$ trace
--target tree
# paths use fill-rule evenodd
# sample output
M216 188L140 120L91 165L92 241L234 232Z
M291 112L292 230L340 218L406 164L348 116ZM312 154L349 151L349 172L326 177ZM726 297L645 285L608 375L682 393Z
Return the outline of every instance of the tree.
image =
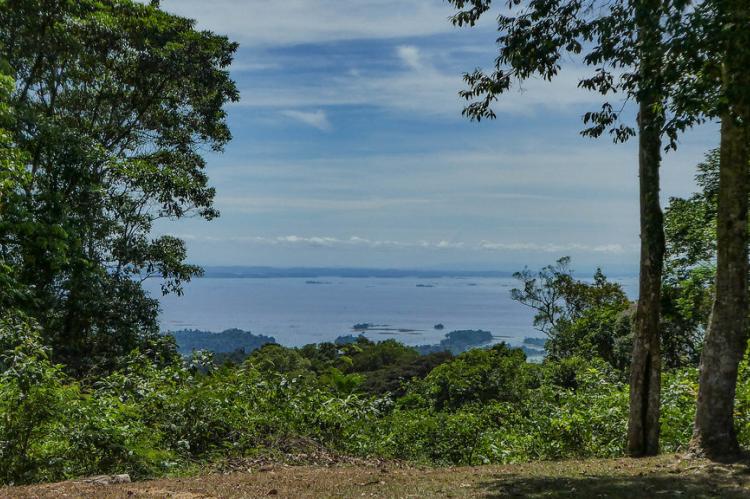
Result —
M451 361L437 366L423 380L415 382L412 390L423 395L425 400L437 411L448 411L457 410L468 404L486 404L492 401L497 401L513 403L523 399L529 387L534 385L533 367L526 363L525 354L519 349L510 348L503 342L486 349L474 349L461 354Z
M704 161L697 166L696 182L701 190L687 198L671 198L665 212L666 259L662 291L662 341L664 345L664 362L666 367L675 368L687 365L698 365L701 347L708 324L714 292L714 283L716 275L716 227L719 172L719 152L717 148L707 154Z
M747 258L748 162L750 155L750 54L747 49L750 38L750 7L745 0L708 0L695 6L683 20L680 32L673 39L668 64L674 67L673 73L683 75L673 90L672 108L681 126L708 119L721 120L718 184L715 189L717 206L715 295L700 362L700 385L691 450L695 453L717 459L734 458L739 452L733 417L738 365L744 353L747 336Z
M713 108L709 108L708 114L716 113L721 119L720 161L717 210L717 265L715 298L701 359L699 391L692 445L693 451L715 459L727 459L736 457L740 450L734 426L734 402L739 363L743 356L747 340L748 286L748 194L750 187L748 168L750 161L750 32L750 7L746 0L714 0L706 3L691 16L700 28L695 31L705 36L714 51L703 51L720 60L720 69L705 60L702 65L704 70L697 75L710 81L699 89L711 88L710 80L719 76L719 97ZM705 71L706 67L714 71Z
M4 64L0 60L0 235L12 211L16 209L16 198L18 193L22 188L26 179L24 174L23 163L23 157L20 150L15 146L11 133L5 128L12 122L12 112L8 104L13 88L13 79L8 75ZM4 251L0 251L0 310L5 310L21 298L23 294L17 281L14 269L9 265L8 258ZM0 250L4 247L0 239Z
M634 13L637 34L635 46L638 60L638 87L635 93L639 107L638 121L639 137L639 183L641 239L639 293L630 374L630 409L628 427L628 452L634 456L658 454L659 448L659 432L661 377L661 347L659 326L660 316L662 269L665 249L663 218L659 197L660 186L659 171L661 160L661 137L664 120L663 109L665 97L661 71L664 49L661 41L662 35L661 22L663 5L661 0L635 0Z
M23 173L20 152L14 145L10 132L6 129L12 118L12 113L8 103L13 87L13 79L6 72L4 67L0 66L0 209L0 213L8 209L8 199L20 186Z
M608 281L600 269L596 271L591 282L576 280L569 266L570 257L563 257L554 264L544 267L536 274L526 269L513 275L523 284L522 288L511 289L511 298L535 310L534 326L549 337L545 344L548 359L556 361L576 357L590 360L596 357L601 358L617 369L624 370L629 364L629 354L623 355L623 346L632 345L631 326L629 311L631 304L622 288L619 284Z
M220 151L230 138L223 104L239 97L227 70L237 46L223 37L194 29L194 22L159 10L158 2L147 5L128 0L8 0L0 5L0 56L8 61L17 79L11 102L17 113L12 128L15 142L30 155L24 166L30 179L17 203L24 208L18 223L24 230L2 229L2 251L18 271L20 281L36 291L27 306L40 323L58 361L67 362L75 372L106 364L159 332L156 317L159 303L145 294L139 282L153 275L164 278L163 292L181 292L181 285L201 270L187 263L184 242L171 236L151 238L151 230L156 220L198 216L209 220L217 216L202 156L204 149Z
M464 77L470 88L460 94L471 101L463 113L473 119L495 118L491 105L498 95L507 92L515 84L535 75L550 81L560 70L560 59L566 54L580 55L587 48L582 62L596 67L593 75L580 81L579 86L606 95L619 92L638 103L638 113L641 245L639 295L631 369L628 450L633 456L658 453L661 362L659 327L661 282L664 252L663 217L659 201L659 172L663 134L669 136L669 147L676 147L677 134L687 123L673 121L666 127L664 111L667 105L670 73L664 71L665 41L667 29L679 26L686 2L679 0L617 0L603 4L581 0L534 0L523 6L515 0L508 3L510 13L498 16L499 49L494 72L488 75L478 70ZM596 138L607 130L618 143L635 135L635 129L620 122L620 112L609 102L605 102L599 111L586 113L583 121L590 126L581 133ZM491 7L491 0L450 0L460 12L453 17L454 25L472 24Z

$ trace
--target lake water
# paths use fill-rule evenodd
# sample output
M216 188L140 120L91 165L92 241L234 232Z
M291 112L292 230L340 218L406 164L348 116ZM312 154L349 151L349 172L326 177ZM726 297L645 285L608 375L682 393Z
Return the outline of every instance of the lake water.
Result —
M333 340L340 335L352 334L352 325L359 323L386 325L391 328L414 331L371 331L365 334L375 341L393 338L410 345L438 343L448 331L463 329L484 329L512 345L519 345L525 336L542 336L532 326L533 311L510 299L510 290L518 284L513 278L436 278L432 279L398 278L317 278L313 280L305 278L207 278L194 279L188 284L182 297L171 295L160 298L162 311L160 318L162 330L196 329L214 331L236 328L271 336L283 345L294 346ZM631 296L635 286L635 278L618 279ZM146 287L155 296L160 296L159 282L147 280ZM446 326L444 330L435 330L433 326L440 323Z

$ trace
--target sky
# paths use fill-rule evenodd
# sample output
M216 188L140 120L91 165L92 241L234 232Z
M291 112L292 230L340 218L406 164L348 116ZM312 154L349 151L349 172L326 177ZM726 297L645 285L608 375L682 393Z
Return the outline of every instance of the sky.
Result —
M540 266L569 254L578 268L636 269L639 256L636 141L617 145L605 138L594 140L580 137L583 113L600 107L602 96L576 88L577 81L588 70L567 59L559 76L551 83L533 80L499 98L496 121L472 122L461 116L462 73L492 66L496 51L495 12L474 28L454 28L448 20L452 10L446 0L289 0L282 2L251 0L162 0L162 9L196 19L199 27L225 35L241 44L230 72L241 92L241 101L228 107L229 122L234 138L221 155L208 155L208 170L222 217L210 222L190 219L159 226L157 230L185 238L191 261L204 265L368 267L518 270L524 266ZM718 141L718 126L709 124L683 135L678 151L665 154L662 172L664 203L671 196L685 196L694 190L695 166Z

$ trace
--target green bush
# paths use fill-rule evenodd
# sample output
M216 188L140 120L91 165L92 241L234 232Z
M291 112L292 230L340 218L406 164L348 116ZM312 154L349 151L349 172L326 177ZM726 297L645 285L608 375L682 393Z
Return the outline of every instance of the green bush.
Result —
M120 361L121 368L107 377L83 382L68 379L59 367L51 364L34 325L21 319L6 319L0 322L0 479L4 484L64 479L84 475L128 472L136 478L159 476L201 463L233 457L283 453L307 453L311 449L358 456L401 459L415 462L444 465L523 462L528 460L623 456L628 412L628 388L619 371L601 359L575 357L529 365L521 351L502 345L466 352L435 367L428 375L405 383L404 396L370 396L361 390L362 374L343 371L318 358L316 367L299 351L278 346L268 347L269 358L252 357L241 366L214 367L209 356L198 352L191 360L161 359L136 350ZM663 388L662 444L665 451L680 451L690 439L697 386L697 371L691 368L665 372ZM750 368L743 362L737 393L738 433L743 444L750 442ZM339 351L328 360L339 363L343 357Z
M97 473L116 472L128 472L137 477L152 476L161 472L170 455L162 446L158 433L148 427L143 417L142 407L107 394L89 393L63 375L61 367L50 364L46 348L42 346L38 329L31 322L18 318L0 321L0 436L0 479L4 483L23 483L44 480L52 480Z
M49 362L47 349L42 345L38 329L30 322L18 317L0 318L0 479L3 483L26 482L52 477L48 475L38 475L36 471L48 456L48 451L53 448L52 439L56 425L63 420L63 410L70 395L63 385L63 375L60 369Z
M746 446L750 445L750 347L739 367L738 379L735 402L735 426L738 436L739 441ZM694 392L697 393L697 385ZM697 373L695 377L697 380Z
M454 410L471 403L484 403L494 401L517 401L523 399L528 389L535 381L536 366L526 363L525 353L518 349L513 349L501 343L489 349L479 349L471 350L459 356L454 360L436 367L423 381L415 383L414 390L418 393L436 410Z
M476 408L452 412L437 412L424 408L404 411L397 411L389 418L384 426L385 431L379 435L380 442L377 448L380 453L388 457L421 462L443 464L477 464L480 458L477 453L480 440L489 425L489 418Z
M687 450L687 446L692 434L698 388L698 370L694 368L687 368L664 373L662 385L661 428L660 438L662 450L668 452L677 452Z

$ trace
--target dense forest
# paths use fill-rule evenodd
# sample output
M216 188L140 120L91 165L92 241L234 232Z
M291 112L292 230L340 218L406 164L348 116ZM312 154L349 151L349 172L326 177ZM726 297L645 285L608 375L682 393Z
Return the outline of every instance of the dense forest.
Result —
M583 116L586 137L610 136L618 143L637 136L639 154L632 173L640 178L641 264L639 298L635 303L600 270L590 279L578 279L565 256L540 270L520 269L511 298L535 311L534 326L545 338L543 362L528 362L524 351L501 343L468 350L462 332L451 332L442 345L420 351L393 341L374 342L363 338L291 348L273 344L235 355L178 349L174 337L158 330L159 301L144 291L143 281L158 276L164 293L182 293L184 284L203 271L188 262L185 242L174 236L152 236L154 225L189 217L211 220L219 215L206 171L206 151L220 152L231 139L225 107L240 98L229 71L237 45L226 37L197 29L195 21L162 11L158 1L104 0L0 0L0 484L18 484L104 473L125 473L144 478L189 471L197 466L241 456L327 453L446 465L687 452L723 460L735 459L750 442L750 369L747 364L748 216L750 145L750 6L746 0L665 1L661 0L616 0L598 6L575 0L514 1L498 16L498 54L493 71L466 73L466 116L476 120L494 118L493 104L515 85L534 77L556 79L563 58L575 58L593 72L579 86L602 95L602 108ZM664 210L659 197L659 168L663 150L677 147L685 129L706 121L722 122L717 146L696 169L699 191L690 197L669 199ZM472 26L495 6L489 0L453 0L455 25ZM630 124L609 100L620 95L638 107L638 120Z

